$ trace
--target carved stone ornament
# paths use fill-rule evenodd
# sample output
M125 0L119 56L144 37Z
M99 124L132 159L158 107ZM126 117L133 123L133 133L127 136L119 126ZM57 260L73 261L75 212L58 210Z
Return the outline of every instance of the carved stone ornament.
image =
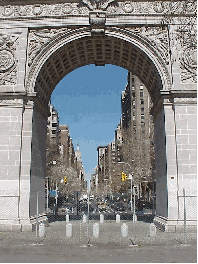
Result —
M147 27L143 26L145 27L139 27L127 28L127 30L128 30L150 42L153 47L160 53L164 60L167 65L169 64L169 45L168 32L166 27L162 28L163 27Z
M155 1L154 10L156 13L163 13L165 9L165 3L163 2Z
M17 62L14 55L16 52L16 47L18 44L18 36L12 35L0 34L0 85L14 85L16 84L17 74L16 64Z
M14 8L10 5L9 6L5 6L2 12L2 15L6 17L7 17L11 16L14 12Z
M9 99L11 100L8 99L6 100L0 100L0 105L14 105L23 104L23 99Z
M81 2L85 4L89 9L89 10L93 11L94 10L103 10L107 9L107 7L112 3L117 1L115 0L81 0Z
M163 104L165 105L169 105L173 103L173 99L171 98L167 98L163 99Z
M0 6L0 18L4 18L2 19L13 17L24 19L30 19L41 16L43 17L47 16L56 17L56 16L77 15L82 14L89 15L89 11L100 10L106 10L108 14L132 14L130 13L139 14L153 14L158 15L165 14L170 21L170 15L175 17L175 14L188 14L195 13L197 4L195 0L181 1L130 1L124 1L120 2L117 0L80 0L80 3L53 3L31 4L22 5L16 4L14 5Z
M91 33L94 34L104 34L105 30L106 17L106 13L104 12L98 11L100 12L96 12L92 11L94 12L90 12L89 23L90 21Z
M180 24L177 29L174 35L171 37L176 39L177 43L175 43L179 46L178 55L178 59L180 63L181 73L181 82L184 83L196 83L197 81L197 31L196 18L193 17L187 20L186 18L185 24Z
M129 2L124 2L122 6L122 9L125 11L123 12L130 13L134 11L134 6L132 2L128 1Z
M62 10L63 14L70 14L72 12L72 8L71 4L65 4L62 6Z
M55 29L46 29L32 30L29 32L28 45L28 64L30 67L32 63L37 54L38 54L42 47L54 39L58 36L68 31L70 29L65 28L57 29L53 28Z
M43 10L43 6L40 4L35 4L32 8L32 10L33 14L37 16L42 14Z
M10 69L14 64L14 55L8 50L3 49L5 50L0 50L0 72L4 72Z
M197 98L185 97L187 98L174 98L174 103L177 104L197 104Z

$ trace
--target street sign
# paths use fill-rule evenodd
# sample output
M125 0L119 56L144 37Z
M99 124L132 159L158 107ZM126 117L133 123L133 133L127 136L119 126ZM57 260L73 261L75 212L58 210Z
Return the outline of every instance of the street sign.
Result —
M132 175L130 174L129 173L128 179L132 179Z

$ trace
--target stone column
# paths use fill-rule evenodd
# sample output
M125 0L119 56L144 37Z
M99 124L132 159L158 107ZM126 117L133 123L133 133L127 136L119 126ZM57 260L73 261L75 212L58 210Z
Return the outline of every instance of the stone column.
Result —
M196 203L196 161L196 137L197 133L196 128L196 99L191 96L184 93L184 91L180 97L172 92L166 91L162 91L161 105L155 108L155 139L156 147L155 151L156 159L155 163L156 165L156 216L154 220L155 225L161 229L168 232L175 232L183 230L184 226L184 206L183 189L186 189L186 199L187 225L191 226L191 229L196 226L196 216L197 212Z
M167 175L167 184L168 198L167 202L168 206L167 211L167 222L165 227L165 231L171 231L175 232L178 216L178 202L177 198L178 186L178 181L177 160L177 148L176 143L175 122L175 118L172 99L170 98L166 98L168 99L164 99L164 104L163 102L164 107L165 119L166 150Z
M156 216L154 222L159 228L165 231L170 231L171 227L175 231L175 223L172 222L172 220L177 220L178 216L177 189L177 160L176 147L175 126L175 122L173 106L172 101L169 94L169 91L162 91L161 93L162 97L158 106L158 112L155 108L155 117L154 121L155 127L155 142L156 146L155 151L156 161L155 159L156 173Z
M31 162L30 183L31 181L30 190L30 217L34 217L36 215L36 211L37 193L38 191L39 206L38 210L40 215L44 214L45 208L45 179L46 157L46 139L47 121L47 117L49 113L47 111L42 105L37 102L34 103L32 125L32 129L31 152Z
M21 226L19 218L20 177L20 173L21 169L20 165L21 161L21 146L22 142L21 137L22 133L23 107L23 99L8 99L4 100L0 100L0 162L0 230L7 231L21 231Z
M32 132L33 110L33 101L28 101L24 106L23 110L21 136L21 160L19 174L19 217L22 228L22 231L31 231L32 227L30 223L30 217L29 213L30 209L29 205L30 201L30 189L31 157Z
M188 228L194 229L197 224L197 160L197 101L196 94L193 95L186 91L186 96L178 97L174 98L175 117L176 123L176 132L177 148L178 170L178 229L183 229L184 217L184 206L183 189L185 189L186 199L186 214L187 224Z
M46 110L39 106L33 99L27 100L27 96L26 99L14 99L0 100L0 120L1 126L0 135L1 133L0 142L0 230L7 231L31 231L35 220L36 210L36 196L38 191L39 201L39 217L42 221L46 219L44 215L45 207L45 150L46 138L47 114ZM33 222L31 222L31 218L33 218Z

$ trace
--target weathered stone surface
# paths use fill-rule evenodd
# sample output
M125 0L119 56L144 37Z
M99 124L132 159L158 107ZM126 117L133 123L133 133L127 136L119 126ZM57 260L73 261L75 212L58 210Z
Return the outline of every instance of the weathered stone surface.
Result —
M197 68L196 55L196 1L91 1L87 0L67 2L51 1L6 1L2 0L0 4L0 151L0 178L2 182L0 190L0 215L0 228L5 229L15 230L31 230L30 218L36 214L36 203L37 191L39 198L39 214L44 212L45 145L46 123L48 112L48 103L52 93L57 84L65 75L79 67L90 64L100 65L113 64L124 68L136 74L146 86L153 101L153 112L155 125L157 190L157 216L155 220L156 225L165 230L177 230L177 220L184 221L182 192L184 187L190 196L187 200L187 221L196 224L195 202L196 190L196 137L197 133L196 116L196 72Z

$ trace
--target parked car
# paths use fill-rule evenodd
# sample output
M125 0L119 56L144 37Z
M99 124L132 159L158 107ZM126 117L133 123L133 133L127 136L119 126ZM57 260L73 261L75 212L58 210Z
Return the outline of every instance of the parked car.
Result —
M58 213L68 213L72 212L73 204L69 203L65 203L61 206L63 207L60 207L58 211L60 212Z
M99 202L98 203L98 208L101 212L102 211L106 210L107 204L106 206L105 202L101 201Z

